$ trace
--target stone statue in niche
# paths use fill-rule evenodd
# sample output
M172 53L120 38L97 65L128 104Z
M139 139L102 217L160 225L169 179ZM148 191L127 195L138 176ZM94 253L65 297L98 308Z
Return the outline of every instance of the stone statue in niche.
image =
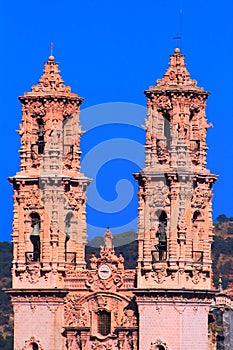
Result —
M38 152L38 146L36 145L32 145L31 148L31 152L32 166L34 167L38 167L40 164L41 157L39 153Z
M185 122L180 122L178 128L180 138L186 138L187 133L187 129L184 123Z
M55 119L53 120L52 129L49 136L51 137L51 144L56 145L59 143L60 139L60 137L61 131L59 130L58 121L59 120Z
M66 154L64 161L64 167L67 169L71 169L72 167L73 154L73 150L72 150Z
M159 159L160 162L165 163L168 161L169 155L169 154L166 148L165 142L161 140L157 140L156 143L156 147L157 155Z

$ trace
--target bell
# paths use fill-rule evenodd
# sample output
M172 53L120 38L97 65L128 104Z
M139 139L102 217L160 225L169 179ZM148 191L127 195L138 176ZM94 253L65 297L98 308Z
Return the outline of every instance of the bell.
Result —
M39 223L36 223L33 227L33 228L32 232L30 236L39 236L40 234L40 230Z

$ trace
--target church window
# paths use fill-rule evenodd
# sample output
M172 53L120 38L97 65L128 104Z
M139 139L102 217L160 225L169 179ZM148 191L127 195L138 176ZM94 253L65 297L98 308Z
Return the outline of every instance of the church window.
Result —
M110 312L104 311L99 311L98 316L98 333L104 336L106 336L111 333L111 316Z

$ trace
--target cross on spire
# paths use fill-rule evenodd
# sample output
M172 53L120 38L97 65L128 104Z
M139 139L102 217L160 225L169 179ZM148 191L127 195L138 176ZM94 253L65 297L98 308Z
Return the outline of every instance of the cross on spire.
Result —
M179 47L179 40L181 40L181 36L179 36L178 34L172 39L176 40L176 47Z

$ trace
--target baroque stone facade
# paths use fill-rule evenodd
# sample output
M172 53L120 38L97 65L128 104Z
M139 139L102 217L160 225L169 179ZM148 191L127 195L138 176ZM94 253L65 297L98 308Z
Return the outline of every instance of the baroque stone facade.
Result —
M206 168L206 131L209 126L205 114L206 100L209 93L197 86L196 81L191 79L180 51L177 47L170 57L169 67L162 79L145 91L148 107L146 123L146 156L145 167L138 173L134 175L139 184L138 231L138 261L136 270L125 270L124 257L115 253L110 228L105 232L104 239L105 243L97 256L93 253L90 260L90 268L86 267L85 255L86 233L86 189L91 180L80 172L80 139L82 132L79 122L80 105L84 99L71 92L70 87L65 86L53 55L45 63L43 74L37 85L32 87L32 91L19 98L22 104L22 122L18 131L21 137L20 159L20 171L9 179L14 188L13 259L11 297L14 309L14 350L160 350L212 349L213 339L208 340L208 314L215 292L212 288L211 245L213 238L212 215L212 187L217 177Z

